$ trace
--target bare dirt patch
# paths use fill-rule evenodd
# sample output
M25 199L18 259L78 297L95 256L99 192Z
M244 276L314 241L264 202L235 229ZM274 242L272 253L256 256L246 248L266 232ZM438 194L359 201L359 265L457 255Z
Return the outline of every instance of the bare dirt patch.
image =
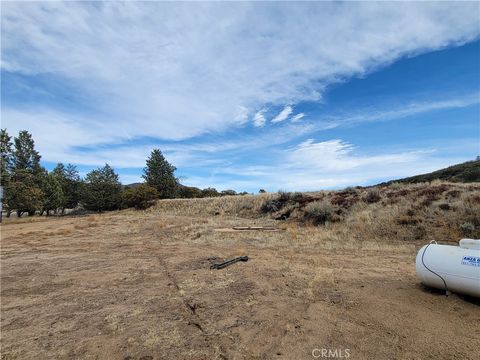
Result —
M251 220L225 216L176 215L155 211L136 212L125 211L92 217L43 219L38 221L12 221L2 225L1 278L1 325L2 359L227 359L312 359L312 349L350 349L351 359L428 359L480 359L478 324L480 320L480 309L478 301L454 295L449 297L424 289L415 278L414 259L420 244L362 242L319 236L323 228L288 226L281 232L258 231L219 232L214 229L230 229L235 226L275 226L267 217ZM250 261L237 263L222 270L210 270L211 263L247 254Z

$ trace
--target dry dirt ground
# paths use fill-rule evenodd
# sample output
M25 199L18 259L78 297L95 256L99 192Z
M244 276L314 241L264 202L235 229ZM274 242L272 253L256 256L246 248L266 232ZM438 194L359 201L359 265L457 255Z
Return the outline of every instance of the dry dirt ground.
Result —
M1 229L1 359L307 359L322 358L322 349L331 350L329 354L357 359L480 359L480 307L478 301L454 295L448 297L421 287L415 276L415 254L421 244L342 243L310 241L321 228L286 226L279 232L245 231L215 231L236 226L279 226L267 218L252 220L224 216L210 217L175 216L152 211L123 211L86 217L41 218L8 220ZM247 254L250 261L235 264L223 270L209 270L211 262Z

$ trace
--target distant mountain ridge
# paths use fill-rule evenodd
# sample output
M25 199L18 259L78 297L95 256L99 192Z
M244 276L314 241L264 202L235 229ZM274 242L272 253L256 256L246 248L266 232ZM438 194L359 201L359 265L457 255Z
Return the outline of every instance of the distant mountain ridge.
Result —
M135 188L143 184L144 183L139 182L135 182L137 183L134 183L123 185L124 187L129 188Z
M429 173L417 175L401 179L389 181L385 184L389 184L393 182L402 183L410 183L429 182L435 180L443 180L453 182L461 182L465 183L470 182L480 182L480 159L479 159L458 164L442 169Z

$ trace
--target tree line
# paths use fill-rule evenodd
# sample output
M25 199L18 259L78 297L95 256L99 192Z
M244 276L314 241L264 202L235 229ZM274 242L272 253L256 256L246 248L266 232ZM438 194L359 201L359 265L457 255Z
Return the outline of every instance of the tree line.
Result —
M59 163L52 171L48 171L40 164L41 156L35 148L35 144L32 136L28 131L20 131L17 137L12 138L5 129L1 129L0 135L1 172L0 181L4 191L3 205L7 218L15 211L17 216L38 214L64 213L66 209L75 209L79 208L91 211L105 211L133 207L139 209L145 209L154 203L156 199L209 197L231 195L242 195L247 193L238 194L233 190L226 190L220 192L213 188L202 189L182 185L175 175L176 168L168 162L159 149L154 149L147 159L143 175L144 183L131 186L122 186L118 175L112 167L107 164L91 171L82 179L75 165Z

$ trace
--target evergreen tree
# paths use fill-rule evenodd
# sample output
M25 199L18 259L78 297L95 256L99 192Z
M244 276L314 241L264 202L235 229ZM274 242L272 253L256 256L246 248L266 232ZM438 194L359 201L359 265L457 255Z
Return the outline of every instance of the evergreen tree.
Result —
M45 173L43 179L42 190L44 194L42 212L46 212L47 217L50 211L55 211L63 205L64 201L64 194L61 185L56 176L52 173L49 174Z
M87 174L83 188L82 195L82 202L87 210L100 211L120 209L122 199L121 196L121 185L118 176L110 166L107 164L102 168L96 169Z
M76 208L78 204L80 199L80 188L81 184L80 177L78 171L74 165L68 163L66 167L62 163L58 163L52 172L60 184L63 194L63 200L61 206L59 206L62 210L62 214L64 211L64 209L71 209Z
M26 131L20 131L18 137L14 138L14 150L12 158L12 167L15 169L23 169L32 171L36 175L40 173L41 171L40 161L41 157L35 149L34 141L31 134Z
M44 193L37 184L38 179L31 171L24 169L14 169L11 174L11 178L5 190L5 202L8 206L7 211L7 216L11 210L16 210L18 218L24 213L32 215L37 211L41 210L44 202Z
M5 187L7 185L9 178L9 173L11 164L12 154L12 148L11 135L10 137L5 129L0 129L0 153L1 159L0 157L1 165L0 163L1 170L0 179L1 185Z
M160 198L173 198L176 196L178 185L178 180L174 174L176 168L167 161L159 149L154 149L151 153L150 157L147 159L143 177L148 185L154 188L158 191Z
M0 202L2 202L2 212L4 207L7 209L7 217L9 217L11 212L8 207L8 204L5 204L5 197L6 190L9 186L10 180L10 170L12 147L11 138L7 133L6 129L1 129L0 132L0 184L3 192L1 196ZM0 214L0 218L4 214Z
M35 149L35 145L31 134L26 131L21 131L18 136L14 140L14 147L11 155L4 161L6 169L7 183L5 187L5 201L7 208L7 217L11 211L16 210L19 216L26 211L31 215L42 208L44 197L42 189L44 174L45 170L40 165L40 155ZM2 131L1 135L2 139L2 146L5 151L11 150L8 133ZM5 178L1 180L5 181Z
M5 202L5 197L6 190L9 186L10 178L10 170L12 147L11 138L7 133L6 129L1 129L0 132L0 185L3 190L3 197L0 201ZM7 203L5 207L7 210L7 217L9 217L11 212L8 207ZM0 218L2 215L0 213ZM2 209L3 211L3 204Z

